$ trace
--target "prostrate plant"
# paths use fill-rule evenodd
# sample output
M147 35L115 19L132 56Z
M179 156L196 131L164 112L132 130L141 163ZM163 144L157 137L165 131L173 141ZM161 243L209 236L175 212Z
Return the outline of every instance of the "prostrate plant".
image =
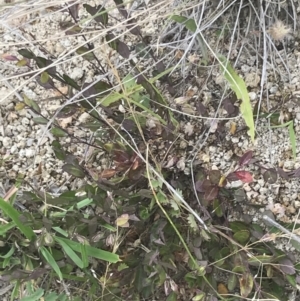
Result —
M293 257L275 248L272 242L279 234L272 229L268 235L258 224L227 220L227 216L234 208L235 189L230 187L230 182L239 180L243 183L251 183L254 176L245 168L250 163L259 166L268 182L276 181L278 176L296 177L299 171L288 174L282 170L260 166L250 150L240 158L236 168L223 175L221 171L196 167L196 182L192 184L190 176L164 168L159 155L165 151L163 143L167 144L168 152L177 147L173 139L181 134L179 127L182 115L169 107L169 98L176 93L170 73L177 71L175 67L166 68L160 59L155 56L151 45L123 2L118 0L113 8L83 4L91 22L100 27L104 34L103 43L109 45L110 50L107 61L97 57L94 45L87 43L71 50L86 60L100 77L89 84L84 78L76 81L58 68L59 58L53 58L51 53L37 54L35 49L19 48L19 57L8 55L2 57L18 66L22 71L29 72L42 88L56 91L64 102L61 107L48 118L42 114L42 104L23 94L23 101L16 104L16 110L31 110L36 123L46 125L53 136L52 149L62 168L70 177L71 186L68 191L56 194L32 188L17 197L26 202L21 212L14 208L16 195L0 200L5 223L0 229L5 241L1 255L2 279L15 284L12 298L23 300L64 300L68 299L109 300L165 299L170 301L182 299L203 300L288 300L288 293L297 287L299 265ZM239 107L252 139L254 135L253 113L245 83L224 57L219 56L220 66L237 99L242 101ZM194 33L202 50L203 66L212 63L206 42L195 20L174 14L171 19ZM67 35L79 35L87 41L88 31L78 19L78 4L67 7L73 21L60 24ZM108 25L111 20L110 11L117 8L127 33L119 35ZM237 116L238 108L231 99L223 99L222 104L229 117ZM90 118L77 126L67 120L85 112ZM86 145L86 155L71 153L69 145ZM131 48L126 43L126 34L132 34L138 42ZM75 134L80 126L87 131L89 138L79 138ZM208 117L208 109L199 101L199 115ZM124 64L123 71L111 58L115 54ZM101 166L101 156L105 157L107 164ZM150 68L142 67L145 59ZM193 184L197 193L193 194Z

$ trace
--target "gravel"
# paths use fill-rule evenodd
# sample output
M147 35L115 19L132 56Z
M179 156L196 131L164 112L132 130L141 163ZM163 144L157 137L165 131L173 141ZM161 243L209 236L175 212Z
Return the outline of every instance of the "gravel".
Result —
M45 189L60 192L68 189L70 178L61 168L63 163L55 158L51 145L53 138L49 132L45 133L45 127L35 124L33 120L35 115L26 110L15 110L23 94L37 102L41 106L43 115L48 117L63 105L61 100L53 99L56 95L55 91L42 89L35 81L22 76L13 76L23 68L15 68L14 62L0 60L2 77L10 79L0 85L0 147L2 155L10 155L8 163L0 167L0 174L6 179L14 181L19 173L24 174L26 179L33 183L37 183ZM268 98L270 106L276 106L279 102L283 102L287 112L289 112L294 123L297 143L296 148L296 160L292 158L291 146L288 128L271 128L266 121L259 120L257 124L256 142L252 144L245 131L232 135L228 130L222 142L212 146L207 143L197 154L197 158L211 168L216 168L225 173L231 168L234 155L240 156L250 149L254 151L255 156L264 167L280 167L286 171L291 171L300 167L300 106L285 97L300 90L300 58L299 45L296 40L294 50L289 52L287 56L280 52L285 58L285 64L290 68L288 73L281 59L275 59L276 67L278 71L274 77L273 66L267 65L268 73L267 77L268 83L263 94L263 100ZM33 38L28 35L29 31L51 54L60 59L77 45L84 42L81 36L77 38L64 35L59 27L59 22L68 20L67 13L61 12L46 14L44 10L36 13L36 22L27 22L27 16L8 22L9 26L1 27L0 58L5 54L14 55L21 58L17 52L18 48L15 43L28 41L28 48L34 44ZM272 212L277 220L289 223L299 223L300 195L298 178L289 180L279 178L275 184L269 184L263 179L261 170L253 165L246 169L254 173L254 183L248 184L237 182L231 184L236 187L243 187L246 193L248 204L265 206L259 209L243 205L244 213L250 215L253 222L260 220L268 209ZM258 100L261 94L261 73L257 71L256 63L256 55L245 56L241 55L235 67L244 79L249 90L249 97L253 103ZM78 80L85 76L88 83L99 77L90 68L90 63L77 56L56 67L66 73L74 79ZM189 145L193 145L201 133L197 133L198 121L191 120L182 123L182 133L185 139L180 140L178 145L182 155L176 164L179 170L185 170L187 166L185 161L188 154L186 150ZM90 116L86 113L81 113L66 126L71 127L77 137L84 138L89 138L89 133L81 128L80 124L85 123ZM83 145L70 145L69 150L79 157L84 157L86 149ZM203 103L211 104L215 99L209 86L207 91L203 92ZM216 72L213 76L213 86L225 86L223 75ZM102 47L102 37L94 42L99 55L102 50L104 56L108 54L108 50ZM11 27L19 25L25 27L25 32L18 30L14 35L10 31ZM240 118L236 120L238 129L243 127L243 122ZM79 9L80 17L87 17L83 9ZM224 126L229 130L231 121L228 121ZM43 167L42 171L37 174L41 163ZM148 27L150 33L154 30L152 25ZM12 92L14 87L19 87L18 91ZM233 58L238 54L233 52ZM67 138L65 144L71 141ZM35 51L39 52L36 46ZM232 218L236 217L233 213Z

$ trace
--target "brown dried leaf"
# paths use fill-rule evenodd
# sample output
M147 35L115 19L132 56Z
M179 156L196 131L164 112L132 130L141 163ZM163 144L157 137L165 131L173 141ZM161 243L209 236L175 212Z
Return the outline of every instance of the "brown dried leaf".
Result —
M240 293L243 298L247 298L247 297L251 292L253 288L253 276L249 272L245 272L241 278L239 278L240 288Z
M118 172L114 169L106 169L102 171L100 175L101 178L103 178L107 179L112 177Z

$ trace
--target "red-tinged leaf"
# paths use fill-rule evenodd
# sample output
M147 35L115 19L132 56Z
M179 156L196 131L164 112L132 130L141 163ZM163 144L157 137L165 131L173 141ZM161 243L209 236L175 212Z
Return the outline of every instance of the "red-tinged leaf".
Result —
M128 163L130 159L129 155L124 151L122 150L114 150L114 156L113 160L118 163Z
M199 192L205 192L210 189L211 189L212 183L211 184L210 180L204 179L206 180L201 180L196 182L195 187L196 185L196 190Z
M249 183L253 182L253 178L250 172L246 171L236 171L233 173L237 176L238 180L240 180L244 183Z
M204 195L204 199L207 201L211 201L215 199L217 196L219 191L219 187L217 186L210 186L210 189L206 190Z
M252 158L253 157L253 153L251 150L247 152L240 158L239 163L240 166L243 166L247 165Z
M143 174L144 170L144 168L142 167L140 167L134 170L130 169L130 171L128 173L128 177L129 179L137 181L139 179L140 179Z
M281 168L277 168L277 171L279 175L283 178L288 180L289 178L289 174L286 172Z
M16 56L5 53L6 54L2 54L1 56L4 60L11 61L19 61L19 60Z
M239 179L235 172L231 172L233 173L229 173L226 178L227 180L227 181L231 182L236 181L240 180Z
M195 187L196 191L201 192L203 192L203 184L202 186L203 181L201 179L199 182L198 180L195 184Z
M107 179L112 177L118 172L114 169L106 169L102 171L100 175L101 178L103 178Z
M219 182L221 178L221 172L218 170L211 170L211 172L210 170L208 174L209 180L210 180L212 184L219 184Z
M253 288L253 276L249 272L245 272L241 278L239 278L240 287L240 291L241 297L246 298L251 292Z
M294 265L291 260L290 260L286 258L285 259L281 259L279 262L280 266L280 269L284 274L291 275L295 274L295 269Z

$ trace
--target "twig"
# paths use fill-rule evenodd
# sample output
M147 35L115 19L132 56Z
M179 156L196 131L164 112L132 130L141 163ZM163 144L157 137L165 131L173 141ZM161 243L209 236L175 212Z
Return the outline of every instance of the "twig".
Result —
M264 221L268 223L277 228L277 229L290 236L290 238L299 243L300 243L300 237L294 234L285 228L275 221L271 219L271 218L266 215L265 214L262 218Z

